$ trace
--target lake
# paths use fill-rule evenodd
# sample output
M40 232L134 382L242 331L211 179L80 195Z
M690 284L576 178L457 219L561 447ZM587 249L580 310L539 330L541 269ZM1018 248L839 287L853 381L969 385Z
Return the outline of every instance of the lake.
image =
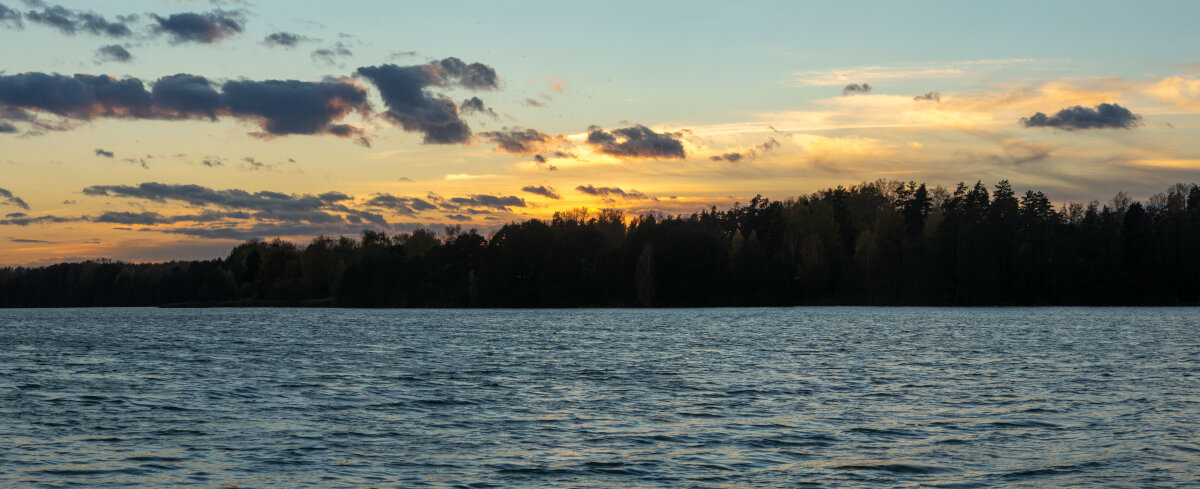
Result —
M134 309L0 310L0 486L9 487L834 487L1184 487L1200 479L1200 308L804 308L776 309L561 310Z

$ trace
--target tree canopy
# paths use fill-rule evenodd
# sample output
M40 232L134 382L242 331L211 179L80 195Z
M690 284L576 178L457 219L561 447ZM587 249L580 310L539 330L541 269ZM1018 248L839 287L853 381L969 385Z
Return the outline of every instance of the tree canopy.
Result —
M282 240L244 242L220 260L137 264L103 260L0 269L0 307L203 305L331 305L351 307L548 307L874 305L1156 305L1200 303L1200 186L1178 184L1142 203L1120 193L1108 203L1064 204L1056 208L1042 192L1016 193L1008 182L928 188L925 184L879 181L824 190L781 202L755 196L749 203L684 215L649 214L628 218L619 211L578 209L555 214L552 219L507 224L488 237L452 226L439 233L425 229L393 235L366 229L358 238L319 236L303 247Z

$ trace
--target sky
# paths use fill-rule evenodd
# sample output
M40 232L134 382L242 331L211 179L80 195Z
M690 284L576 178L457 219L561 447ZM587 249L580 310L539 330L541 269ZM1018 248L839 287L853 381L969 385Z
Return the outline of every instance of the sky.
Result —
M364 228L397 233L456 225L488 234L503 225L577 208L617 208L631 216L654 212L674 215L747 202L757 194L780 201L834 186L887 179L942 185L1009 180L1019 193L1039 189L1057 203L1106 201L1119 191L1143 201L1175 184L1200 182L1200 31L1191 26L1200 13L1196 2L793 2L521 2L96 2L0 1L0 265L32 265L101 258L135 261L219 258L244 240L281 238L303 243L318 235L358 235Z

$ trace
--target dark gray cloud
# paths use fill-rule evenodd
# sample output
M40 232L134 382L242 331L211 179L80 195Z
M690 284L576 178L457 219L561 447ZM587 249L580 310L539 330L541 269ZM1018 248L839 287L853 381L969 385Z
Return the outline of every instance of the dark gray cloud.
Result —
M412 197L399 196L383 193L374 196L365 202L365 205L380 208L386 208L400 214L413 215L421 211L437 209L438 206L424 199Z
M115 156L114 152L102 149L103 148L95 148L95 155L108 158L112 158Z
M109 211L103 213L92 220L95 222L128 225L150 225L168 223L173 221L155 212L119 212Z
M101 185L88 187L82 190L85 195L129 198L161 202L175 201L194 206L206 206L210 205L224 208L257 211L295 212L308 212L326 208L330 204L317 196L305 194L300 195L263 191L253 193L237 189L218 190L192 184L166 184L154 182L146 182L137 186L117 185L107 186Z
M759 152L768 153L772 152L782 144L772 137L766 141L747 150L726 152L720 155L716 155L709 157L713 161L725 161L735 163L744 160L751 160L757 158Z
M865 83L861 84L852 83L847 85L843 88L843 95L848 95L856 93L869 93L872 88L869 84Z
M366 135L365 130L361 128L347 124L330 124L326 132L332 135L345 138L352 138L357 143L366 147L371 147L370 139Z
M220 113L228 113L227 105L212 83L206 77L188 74L176 74L159 78L153 85L151 93L154 104L162 116L169 118L182 118L205 117L215 120Z
M10 123L4 121L0 121L0 133L14 133L18 132L18 129Z
M522 104L529 107L538 108L545 108L547 105L531 98L527 98L522 101Z
M242 32L244 28L244 15L239 11L218 10L205 13L186 12L163 17L156 15L151 16L157 24L154 28L157 33L168 35L173 43L213 43Z
M251 220L260 224L266 222L319 225L372 224L386 229L392 227L380 214L350 207L341 202L353 202L353 197L335 190L317 195L303 194L288 194L270 191L250 192L237 189L217 190L196 185L174 185L148 182L135 186L92 186L82 190L85 195L130 198L164 203L179 202L202 209L199 214L165 216L150 212L107 212L93 219L97 222L146 225L185 222L198 222L207 223L231 220ZM212 210L210 206L222 210Z
M78 217L66 217L50 215L46 215L34 217L30 217L22 213L7 214L6 219L0 219L0 225L14 225L23 227L32 224L63 223L70 222L77 222L85 219Z
M36 7L41 7L41 10L32 10L25 12L25 19L31 22L55 28L67 35L75 35L82 32L90 34L117 38L128 37L133 34L130 24L137 20L137 15L117 16L116 21L110 21L103 16L93 11L72 10L62 6L48 5L37 2Z
M277 80L255 81L228 81L222 86L223 98L230 112L236 116L261 117L263 130L272 135L328 133L345 136L351 135L335 128L331 131L331 122L341 119L351 111L369 111L365 89L357 84L338 80L329 80L321 82L303 82L295 80Z
M13 205L26 210L30 209L29 205L22 199L16 196L10 191L0 187L0 205Z
M498 88L498 78L494 69L481 63L472 63L468 64L455 57L448 57L427 65L436 79L443 80L443 83L453 83L469 89L482 90L490 90Z
M1070 131L1079 130L1111 128L1130 129L1140 124L1141 117L1133 113L1128 109L1117 104L1102 103L1093 108L1078 106L1062 109L1052 116L1039 112L1029 118L1022 118L1019 122L1025 127L1047 127Z
M929 92L915 96L914 96L913 100L918 101L929 101L940 102L940 93L935 91L933 92Z
M0 26L6 26L10 28L19 29L23 28L23 25L21 13L2 4L0 4Z
M453 214L444 216L445 218L456 221L470 221L471 219L470 217L465 215L459 214Z
M118 79L107 76L79 74L72 76L31 72L12 75L0 75L0 106L12 109L45 112L76 119L88 120L99 117L156 119L209 118L214 120L225 114L259 122L265 135L312 134L331 134L341 136L362 136L332 124L352 111L370 112L365 88L350 79L329 79L319 82L305 82L294 80L232 80L223 84L220 92L204 77L186 74L161 77L148 92L140 79L132 78Z
M326 48L322 48L312 51L311 57L314 61L322 63L328 66L338 66L342 58L347 58L354 55L344 43L338 42L334 45Z
M52 244L57 242L43 240L20 238L10 238L10 241L16 243L42 244Z
M377 87L388 110L383 114L391 121L399 125L406 131L423 133L425 143L442 144L466 143L470 140L472 133L469 126L460 118L456 104L444 95L429 94L426 89L430 87L447 87L458 86L471 89L495 89L498 85L495 71L488 66L478 63L467 64L456 58L447 58L424 65L404 66L388 64L358 68L357 74L367 79Z
M116 79L108 76L80 74L70 77L64 75L31 72L12 75L0 75L0 104L13 108L47 112L66 117L85 119L96 117L153 117L153 103L142 82L136 78Z
M601 197L608 199L614 199L618 197L625 200L643 200L650 199L650 197L638 191L632 189L628 191L615 187L595 187L591 185L582 186L576 186L576 190L586 194Z
M336 191L330 191L318 195L317 197L321 200L327 203L334 203L342 201L352 201L353 197L344 193Z
M303 42L312 41L309 38L296 34L288 32L276 32L266 36L263 41L267 46L278 47L292 48Z
M493 109L486 107L483 101L477 97L472 97L460 103L459 109L463 115L477 113L489 115L493 118L498 118L498 114Z
M475 194L468 197L456 197L447 200L450 205L443 205L443 207L455 208L462 207L480 207L507 211L511 207L526 207L525 200L515 196L504 196L482 195Z
M127 49L119 45L114 45L101 46L96 51L96 57L98 62L128 62L132 60L133 56Z
M158 229L146 229L151 231L210 239L239 240L261 239L273 237L292 236L310 236L323 235L332 236L343 235L356 236L364 230L364 226L360 223L342 223L318 224L262 222L246 225L213 225L209 224L197 227L182 227ZM422 226L418 223L401 223L384 226L383 229L414 229Z
M561 199L560 195L556 193L552 187L540 186L526 186L521 189L526 192L556 200Z
M680 138L682 133L656 133L643 125L636 125L631 127L614 129L607 131L596 126L589 127L589 132L586 142L601 153L623 158L658 158L681 159L687 158Z
M567 140L562 136L552 136L533 129L507 128L497 131L491 131L479 133L480 136L484 137L497 144L498 149L514 154L528 154L540 152L552 145L565 144Z

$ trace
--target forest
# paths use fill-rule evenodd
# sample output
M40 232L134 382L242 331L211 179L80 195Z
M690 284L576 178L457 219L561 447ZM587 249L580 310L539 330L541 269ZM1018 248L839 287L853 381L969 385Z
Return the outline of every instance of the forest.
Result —
M511 307L654 307L844 305L1200 305L1200 185L1177 184L1142 203L1119 192L1111 201L1055 205L1040 191L1016 194L1009 183L960 185L953 189L883 180L846 187L840 186L779 202L756 196L747 203L685 215L651 214L629 217L613 209L560 211L550 219L509 223L489 236L456 227L391 235L367 229L359 237L317 237L305 246L277 240L244 242L222 260L128 263L105 260L0 269L0 307L164 306Z

